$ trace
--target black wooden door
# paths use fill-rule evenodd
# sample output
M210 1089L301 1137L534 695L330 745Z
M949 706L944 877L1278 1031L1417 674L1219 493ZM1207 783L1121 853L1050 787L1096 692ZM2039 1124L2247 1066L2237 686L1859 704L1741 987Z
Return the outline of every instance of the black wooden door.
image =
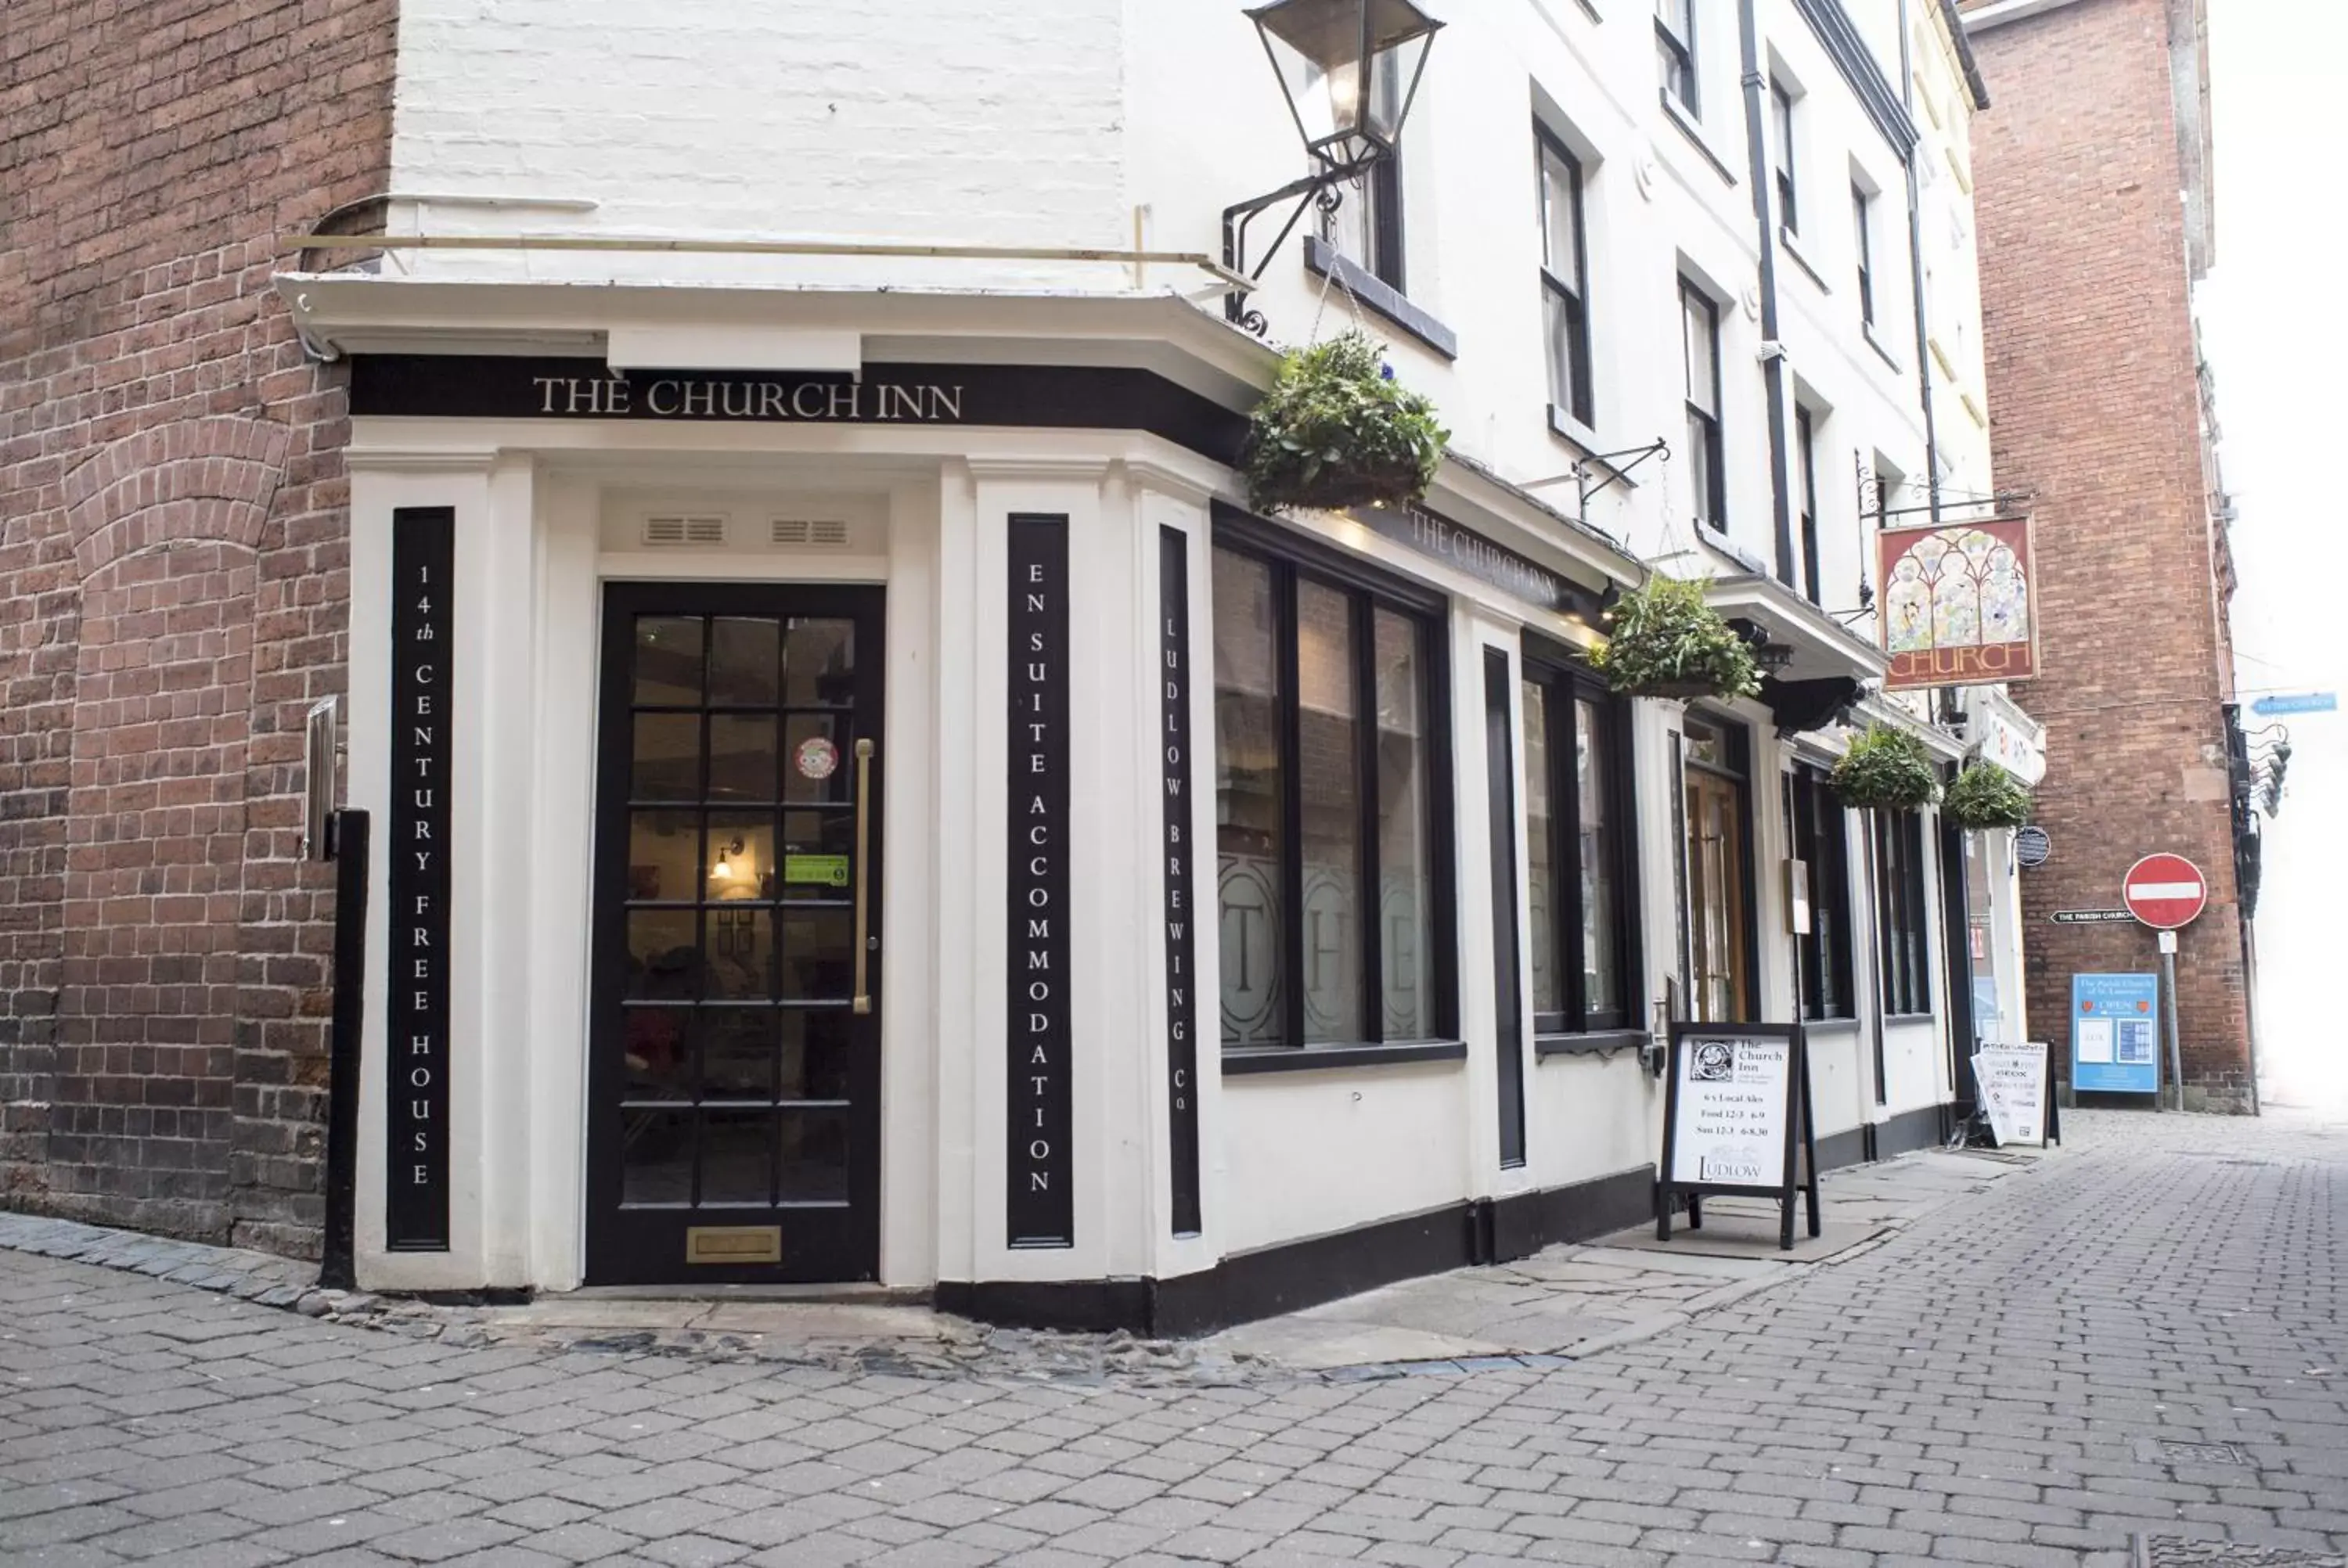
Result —
M606 589L597 792L587 1241L590 1283L717 1283L866 1280L878 1277L882 589L824 585L617 584Z

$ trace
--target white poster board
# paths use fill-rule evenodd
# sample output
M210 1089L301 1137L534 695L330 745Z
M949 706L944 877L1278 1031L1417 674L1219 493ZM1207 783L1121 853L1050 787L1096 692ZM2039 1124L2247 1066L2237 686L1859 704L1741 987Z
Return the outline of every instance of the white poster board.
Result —
M1984 1050L1972 1057L1975 1079L1993 1132L1999 1145L2025 1144L2044 1147L2046 1139L2048 1049L2044 1041Z
M1682 1048L1674 1108L1671 1181L1680 1184L1775 1188L1784 1183L1788 1133L1793 1044L1786 1039L1740 1039L1725 1029L1717 1038L1689 1039Z

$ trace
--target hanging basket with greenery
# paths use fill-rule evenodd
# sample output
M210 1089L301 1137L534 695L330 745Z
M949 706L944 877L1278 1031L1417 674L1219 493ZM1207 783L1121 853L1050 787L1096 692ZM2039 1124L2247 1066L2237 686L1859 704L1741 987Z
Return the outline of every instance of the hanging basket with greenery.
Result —
M1647 697L1731 699L1758 695L1761 682L1750 646L1707 601L1705 579L1681 579L1652 572L1644 582L1623 595L1612 614L1609 638L1589 659L1617 693Z
M1849 807L1914 811L1931 804L1940 794L1935 769L1921 740L1909 730L1874 723L1852 743L1832 771L1831 783L1842 803Z
M2013 774L1994 762L1977 761L1963 767L1946 789L1941 807L1942 818L1962 830L2017 829L2028 824L2033 802L2029 789Z
M1253 412L1243 466L1253 504L1261 510L1292 507L1341 508L1367 504L1405 505L1420 499L1437 471L1448 438L1429 400L1397 384L1375 343L1355 331L1285 354L1272 387Z

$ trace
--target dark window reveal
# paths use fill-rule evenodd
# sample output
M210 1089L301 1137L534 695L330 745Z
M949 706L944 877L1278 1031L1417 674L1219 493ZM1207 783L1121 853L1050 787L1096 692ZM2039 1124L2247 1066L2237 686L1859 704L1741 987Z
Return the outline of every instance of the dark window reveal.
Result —
M1442 932L1448 928L1449 873L1431 825L1447 750L1439 743L1437 628L1420 610L1369 585L1220 538L1212 554L1221 1034L1226 1049L1438 1040L1454 1029Z
M1807 864L1812 934L1797 939L1802 991L1802 1017L1810 1020L1854 1018L1847 814L1822 771L1802 764L1788 778L1787 806L1795 856Z
M1916 812L1874 812L1877 855L1877 920L1883 980L1883 1009L1889 1016L1928 1014L1931 1007L1926 928L1927 907L1921 819Z
M1810 409L1797 405L1795 413L1797 478L1798 488L1798 529L1803 558L1804 592L1812 604L1823 604L1816 483L1814 422Z
M1539 193L1543 238L1543 301L1550 405L1586 425L1594 423L1588 300L1582 214L1582 169L1580 161L1552 136L1537 127L1536 137L1540 172Z
M1863 326L1871 327L1875 322L1875 305L1871 253L1871 198L1865 190L1854 185L1851 192L1859 301Z
M1725 528L1725 475L1722 453L1720 350L1717 304L1693 282L1684 277L1679 281L1684 328L1684 395L1694 518L1696 522L1718 528Z
M1794 131L1794 97L1783 85L1773 80L1770 85L1773 143L1771 150L1779 223L1787 233L1798 233L1798 194L1797 183Z
M1694 0L1657 0L1656 27L1659 70L1663 91L1692 117L1699 116L1700 108L1695 67Z
M1640 987L1629 705L1581 669L1528 656L1523 683L1524 789L1529 871L1530 984L1537 1032L1550 1034L1630 1028Z

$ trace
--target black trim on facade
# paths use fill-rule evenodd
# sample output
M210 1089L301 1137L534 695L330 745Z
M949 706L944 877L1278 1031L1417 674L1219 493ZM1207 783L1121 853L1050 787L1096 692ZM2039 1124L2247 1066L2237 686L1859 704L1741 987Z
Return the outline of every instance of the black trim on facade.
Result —
M1384 1043L1228 1048L1220 1053L1221 1073L1225 1077L1352 1067L1392 1065L1432 1061L1464 1061L1468 1051L1465 1042L1457 1040L1428 1040Z
M1318 235L1306 235L1303 264L1316 276L1328 277L1332 275L1362 303L1447 360L1457 358L1457 333L1424 309L1412 302L1400 290L1387 283Z
M860 381L842 374L613 371L600 358L360 354L352 357L351 415L588 419L652 422L862 425L882 424L1138 430L1153 434L1221 463L1237 464L1245 439L1246 416L1151 371L1120 366L866 364Z
M1941 1103L1900 1113L1874 1125L1874 1158L1879 1161L1919 1150L1938 1147L1943 1141L1943 1130L1949 1107Z
M1869 1157L1871 1126L1863 1124L1834 1134L1818 1136L1815 1143L1816 1155L1819 1170L1824 1171L1867 1163Z
M932 1296L936 1308L984 1321L1077 1331L1127 1331L1151 1337L1196 1337L1236 1324L1309 1307L1396 1282L1471 1265L1508 1261L1560 1243L1581 1241L1637 1225L1651 1207L1654 1170L1646 1165L1576 1184L1497 1198L1467 1200L1361 1227L1229 1255L1210 1269L1172 1277L1069 1282L940 1281Z
M1909 160L1918 139L1918 131L1902 101L1875 63L1872 53L1838 0L1795 0L1796 8L1803 15L1875 127L1903 161Z

